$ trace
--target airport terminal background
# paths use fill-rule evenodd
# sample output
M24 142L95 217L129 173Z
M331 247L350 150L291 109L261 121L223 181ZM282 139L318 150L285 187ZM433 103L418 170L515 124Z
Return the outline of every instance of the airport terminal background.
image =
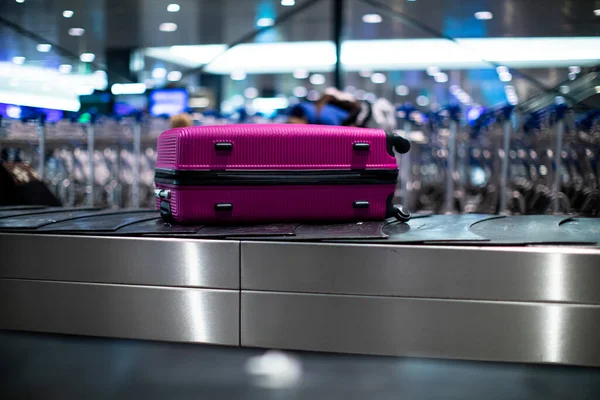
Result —
M44 397L41 386L67 397L92 390L96 397L185 396L202 392L233 397L350 397L406 395L410 398L598 398L600 353L592 335L600 325L600 219L600 0L2 0L0 8L0 395ZM233 227L166 225L156 213L154 177L158 136L175 125L290 124L350 125L387 130L411 140L411 152L397 156L399 175L393 201L413 211L411 222L374 221L356 224L282 224ZM58 372L81 378L66 382ZM494 394L500 381L507 395ZM55 377L50 374L49 359L56 365Z

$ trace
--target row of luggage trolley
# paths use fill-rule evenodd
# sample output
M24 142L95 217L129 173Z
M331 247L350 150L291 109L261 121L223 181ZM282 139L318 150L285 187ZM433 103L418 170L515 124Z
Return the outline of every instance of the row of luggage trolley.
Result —
M397 194L403 198L403 203L415 210L429 210L433 212L471 212L493 214L497 213L514 215L559 213L598 216L600 209L600 112L591 112L585 115L578 115L564 107L553 106L527 115L520 114L511 107L485 111L469 123L463 123L457 109L450 108L431 114L425 122L408 117L403 129L413 141L413 147L407 158L410 166L403 168L404 182Z
M0 147L4 161L24 161L36 167L38 173L64 206L138 207L149 207L153 202L153 192L154 166L156 159L156 140L158 135L169 127L167 119L155 118L140 120L130 118L120 119L104 118L92 123L77 123L66 120L43 124L38 121L17 121L3 120L0 130Z
M489 110L470 121L462 110L450 106L428 114L403 106L398 112L398 132L410 138L413 144L410 153L400 157L400 182L396 193L397 201L416 211L463 213L512 214L578 213L593 216L598 215L600 200L600 118L597 112L579 116L563 107L552 107L524 116L509 108ZM153 186L157 136L169 128L168 120L161 118L126 118L118 120L106 117L84 124L64 120L43 124L37 121L2 120L0 127L0 149L2 158L9 161L22 160L31 163L63 204L68 206L149 207L154 205ZM215 119L213 123L227 123L227 119Z

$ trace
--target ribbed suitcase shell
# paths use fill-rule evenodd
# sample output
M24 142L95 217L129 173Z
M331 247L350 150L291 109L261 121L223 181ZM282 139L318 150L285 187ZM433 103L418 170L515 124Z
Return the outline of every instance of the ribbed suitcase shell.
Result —
M178 128L167 131L160 135L158 142L157 168L177 170L212 170L216 169L237 170L308 170L393 169L397 168L395 157L387 152L386 134L383 130L347 127L339 127L308 125L227 125ZM215 143L226 142L233 144L233 151L215 151ZM369 151L353 151L354 143L366 143L370 145Z
M158 143L157 170L180 171L277 171L293 173L297 171L324 171L397 170L396 157L388 153L385 131L374 129L305 125L229 125L180 128L167 131L160 135ZM244 222L376 220L385 218L395 186L394 182L382 184L340 184L291 185L191 186L156 183L157 189L167 189L170 194L168 199L157 199L158 209L162 200L170 203L170 217L179 223L235 223ZM219 203L227 203L233 206L231 210L217 211L214 206ZM216 143L231 143L231 149L224 151L215 149ZM369 201L369 208L356 208L352 205L357 201ZM369 144L368 151L354 149L356 143Z

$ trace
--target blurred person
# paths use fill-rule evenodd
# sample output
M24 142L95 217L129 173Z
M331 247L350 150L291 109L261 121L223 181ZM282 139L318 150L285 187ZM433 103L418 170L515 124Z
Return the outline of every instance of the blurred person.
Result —
M304 101L292 107L289 111L289 117L288 122L292 124L310 124L327 125L350 126L356 126L357 117L361 110L361 106L352 95L345 93L333 88L328 88L320 99L314 102L308 101Z
M371 116L371 105L367 102L356 100L351 94L340 91L334 88L328 88L320 99L314 102L304 101L294 106L290 109L288 122L299 124L314 124L344 126L353 126L364 127Z
M3 149L0 158L0 206L38 205L53 206L61 206L60 202L44 184L35 170L29 165L21 161L18 153L10 155L8 149Z
M185 113L183 113L171 117L169 121L171 129L172 128L180 128L192 126L193 124L192 120L189 114Z

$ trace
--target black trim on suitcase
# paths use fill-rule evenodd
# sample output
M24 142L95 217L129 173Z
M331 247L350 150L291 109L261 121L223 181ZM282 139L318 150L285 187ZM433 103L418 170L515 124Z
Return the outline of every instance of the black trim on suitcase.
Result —
M155 178L156 183L183 186L240 186L271 185L275 184L284 185L320 185L329 184L334 185L341 184L345 185L354 184L391 184L397 182L398 170L343 171L330 171L326 170L314 171L205 171L156 169Z
M391 131L386 131L386 145L387 153L392 156L395 156L393 151L394 149L400 154L405 154L410 150L411 146L410 141L402 137L403 136L396 135Z

